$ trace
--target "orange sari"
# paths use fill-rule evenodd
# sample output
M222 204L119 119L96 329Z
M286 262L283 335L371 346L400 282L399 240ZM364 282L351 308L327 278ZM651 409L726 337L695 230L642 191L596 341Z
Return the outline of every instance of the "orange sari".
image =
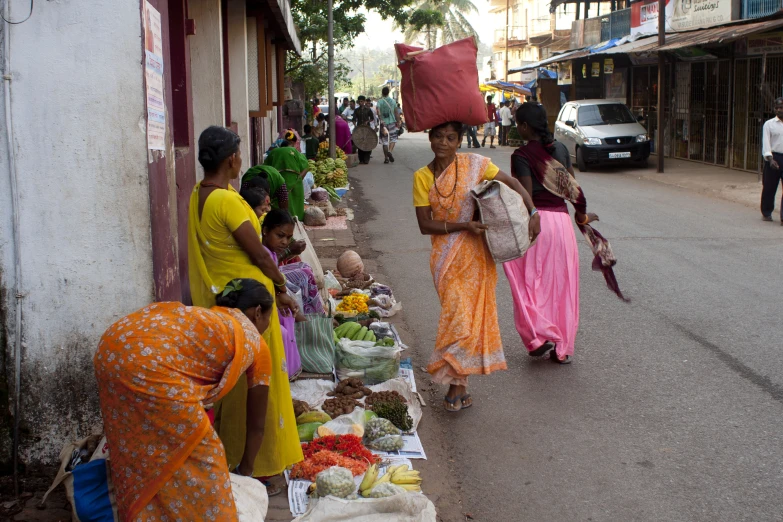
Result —
M106 436L111 449L111 474L115 489L120 519L125 521L170 520L237 520L224 448L210 424L203 406L217 402L231 390L243 374L247 375L248 386L268 385L271 371L269 350L252 323L238 310L215 307L211 309L184 306L180 303L155 303L129 315L112 325L102 336L94 361Z
M428 368L435 382L443 384L467 385L468 375L489 373L506 368L497 315L496 293L497 275L496 267L483 237L463 232L431 236L432 248L430 267L442 307L435 347ZM473 219L475 205L470 190L483 180L490 163L490 159L474 154L458 154L456 160L435 181L429 192L429 198L433 219L451 222L465 222Z

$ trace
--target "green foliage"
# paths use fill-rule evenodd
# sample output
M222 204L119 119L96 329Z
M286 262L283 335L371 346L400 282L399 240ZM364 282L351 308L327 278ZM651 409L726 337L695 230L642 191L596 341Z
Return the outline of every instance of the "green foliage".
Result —
M438 26L442 26L445 21L443 14L440 11L428 9L416 9L411 15L408 21L409 25L419 31L420 31L426 27Z
M475 36L478 42L478 35L467 17L478 14L478 10L472 0L417 0L415 6L409 11L408 22L402 23L396 22L398 27L404 30L406 42L411 43L417 40L424 40L429 48L448 43L470 36ZM421 23L425 20L434 20L431 14L432 10L440 13L442 17L442 22L438 24L434 23ZM417 12L422 12L423 14L415 16Z
M305 95L310 98L317 94L325 94L328 89L328 3L324 0L293 0L291 4L294 20L299 30L299 35L302 46L302 56L298 57L293 53L288 53L286 65L286 74L294 81L302 81L305 86ZM394 19L396 24L405 24L407 20L407 8L414 0L334 0L333 15L334 20L333 35L336 56L340 50L352 47L355 38L364 32L365 16L356 11L360 8L377 11L383 19ZM351 69L346 63L335 58L335 85L351 85L348 76Z

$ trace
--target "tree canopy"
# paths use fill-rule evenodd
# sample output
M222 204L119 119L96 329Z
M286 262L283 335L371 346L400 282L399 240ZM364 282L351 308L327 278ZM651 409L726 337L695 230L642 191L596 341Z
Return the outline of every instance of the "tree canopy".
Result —
M294 20L299 30L299 35L302 46L302 56L298 57L293 53L288 53L286 73L294 81L304 82L306 96L310 97L317 93L324 95L328 87L328 3L324 0L293 0L291 4ZM356 37L363 33L366 17L357 10L361 8L378 12L383 19L393 19L397 25L406 25L408 14L407 7L415 0L335 0L333 11L334 22L333 35L336 55L339 50L352 47ZM350 71L349 66L335 58L335 82L344 84Z

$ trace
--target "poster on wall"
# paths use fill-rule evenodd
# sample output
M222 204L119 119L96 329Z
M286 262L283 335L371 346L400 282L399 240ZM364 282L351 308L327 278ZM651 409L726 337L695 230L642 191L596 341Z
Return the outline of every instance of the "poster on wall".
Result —
M570 61L559 64L558 69L558 85L572 85L572 62Z
M144 6L145 68L147 113L147 132L148 150L165 150L165 113L164 96L162 34L160 13L146 0Z
M604 61L604 74L612 74L614 70L614 66L613 59L611 58L606 58Z
M592 78L596 78L600 77L601 70L601 66L600 62L592 62L591 65L591 76Z
M627 88L626 79L626 69L616 69L604 76L605 80L605 99L619 99L625 101Z
M686 31L694 29L710 27L727 23L739 18L739 9L734 4L733 0L666 0L665 14L666 32ZM645 2L631 4L631 36L658 34L658 0L649 0Z

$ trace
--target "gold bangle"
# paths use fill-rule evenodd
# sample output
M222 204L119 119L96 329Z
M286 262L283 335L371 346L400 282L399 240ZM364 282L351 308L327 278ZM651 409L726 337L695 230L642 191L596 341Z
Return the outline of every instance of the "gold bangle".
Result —
M577 224L581 226L587 225L589 221L589 218L586 213L585 216L585 221L583 222L579 222L579 220L576 220Z
M444 228L445 234L449 234L448 227L447 229L448 222L446 221L444 221Z

